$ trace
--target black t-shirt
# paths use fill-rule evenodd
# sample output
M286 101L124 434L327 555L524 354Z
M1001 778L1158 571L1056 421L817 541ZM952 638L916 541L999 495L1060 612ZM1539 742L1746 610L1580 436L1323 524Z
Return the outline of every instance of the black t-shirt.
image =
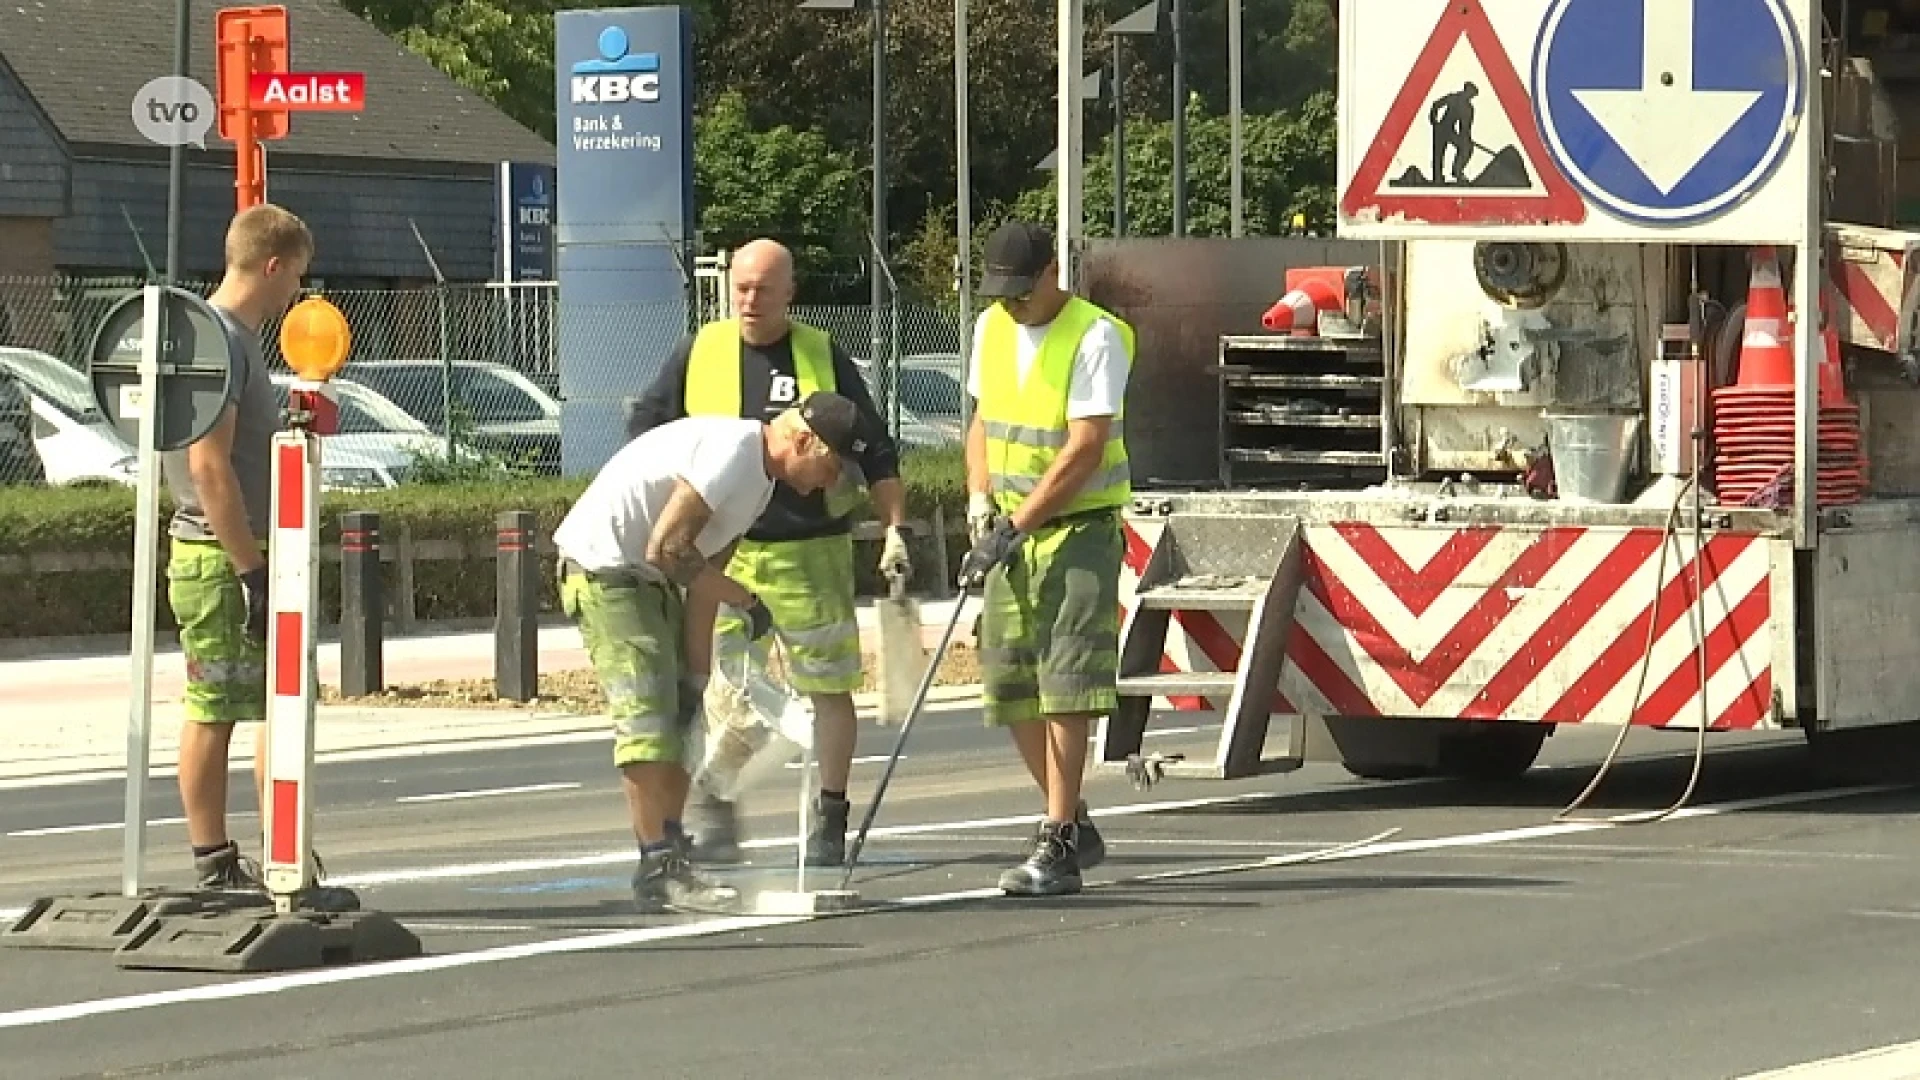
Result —
M789 334L773 345L763 347L742 342L741 415L769 420L799 403L800 394ZM850 357L836 343L832 348L836 392L851 400L865 419L866 450L855 460L869 485L899 476L898 452L862 378ZM768 507L746 536L757 542L804 539L848 532L850 521L828 515L824 491L804 497L780 482ZM683 336L646 392L628 408L627 433L629 440L647 431L686 416L685 391L694 336Z

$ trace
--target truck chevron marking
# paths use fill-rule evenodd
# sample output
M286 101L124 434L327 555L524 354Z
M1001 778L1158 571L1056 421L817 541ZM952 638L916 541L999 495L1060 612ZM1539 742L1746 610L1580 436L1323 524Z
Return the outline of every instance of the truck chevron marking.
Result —
M1344 716L1414 716L1468 720L1506 719L1615 725L1624 722L1646 647L1656 587L1660 611L1646 683L1632 724L1690 728L1698 724L1702 691L1694 616L1694 558L1688 537L1672 538L1663 576L1656 584L1663 533L1658 529L1462 527L1441 538L1428 529L1344 522L1308 526L1307 577L1289 644L1275 713L1315 712ZM1771 709L1774 620L1768 544L1757 535L1725 534L1709 539L1699 556L1704 586L1708 709L1715 729L1753 729L1765 724ZM1236 670L1246 627L1236 618L1188 611L1171 628L1165 658L1182 670ZM1126 603L1149 554L1153 525L1128 524ZM1225 702L1179 703L1178 708L1220 708Z

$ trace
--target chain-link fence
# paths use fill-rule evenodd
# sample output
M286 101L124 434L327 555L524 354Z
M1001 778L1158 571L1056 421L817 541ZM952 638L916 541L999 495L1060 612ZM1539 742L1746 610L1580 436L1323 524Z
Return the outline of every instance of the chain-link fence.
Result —
M691 328L687 305L652 303L572 305L563 321L553 282L461 284L390 289L316 289L345 313L353 333L352 352L339 380L342 433L329 443L330 486L383 487L506 467L543 474L591 470L606 456L581 447L616 448L625 431L621 402L643 393L673 344ZM111 306L143 284L138 278L0 278L0 484L131 483L133 451L95 409L84 373L93 338ZM792 317L824 329L859 364L875 402L904 447L957 446L963 409L959 327L950 314L905 302L874 314L865 306L797 306ZM279 353L276 324L263 334L268 363L281 386L292 378ZM712 281L702 281L694 311L707 318L720 313ZM186 281L180 285L205 297L216 282ZM563 461L563 429L574 447Z

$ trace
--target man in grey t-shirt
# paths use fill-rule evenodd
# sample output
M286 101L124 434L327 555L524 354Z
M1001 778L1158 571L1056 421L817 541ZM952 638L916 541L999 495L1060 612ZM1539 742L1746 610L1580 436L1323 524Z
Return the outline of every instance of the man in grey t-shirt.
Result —
M228 760L233 724L264 720L266 706L267 542L270 511L271 443L280 414L264 359L260 333L265 324L284 315L298 294L313 253L312 236L300 218L273 204L261 204L236 214L227 231L224 279L208 300L246 353L242 369L234 373L232 396L215 428L199 442L163 457L163 476L178 509L169 528L168 597L177 625L186 666L185 721L180 736L178 780L201 889L261 891L263 886L226 831ZM265 739L255 752L256 784L264 781Z
M215 304L213 308L226 330L241 347L244 365L234 372L227 403L235 409L229 457L251 533L258 539L267 536L271 501L271 448L273 435L281 428L280 414L258 329L244 324L232 311ZM163 476L176 508L168 532L173 538L194 541L219 541L194 484L189 449L162 454Z

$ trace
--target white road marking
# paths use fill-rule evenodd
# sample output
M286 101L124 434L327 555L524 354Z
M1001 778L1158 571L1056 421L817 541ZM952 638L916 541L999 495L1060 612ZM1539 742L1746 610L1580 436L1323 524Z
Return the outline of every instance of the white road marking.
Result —
M582 868L631 862L636 857L633 848L628 847L609 852L556 858L544 858L379 871L328 877L328 883L348 887L403 884ZM868 839L1031 826L1039 820L1038 813L971 820L876 827L870 830ZM1264 793L1130 804L1091 811L1095 818L1126 816L1266 800L1275 797ZM759 850L792 847L800 841L796 836L750 838L739 845L744 849Z
M27 838L124 829L125 822L120 821L101 823L63 826L14 831L4 834L10 838ZM185 817L169 817L171 818L152 819L147 822L148 827L180 825L186 822Z
M1920 1041L1881 1047L1841 1056L1804 1063L1762 1073L1749 1074L1739 1080L1907 1080L1920 1075Z
M867 765L883 763L889 760L889 755L879 755L858 756L851 759L851 765ZM803 761L791 761L784 765L784 769L798 771L803 767ZM909 760L911 756L903 753L900 757L901 761Z
M482 798L509 795L551 792L580 789L583 785L577 781L548 783L486 789L478 789L401 797L395 799L395 803L427 803Z
M250 997L308 987L477 966L533 957L583 952L797 924L808 920L808 916L740 916L709 919L681 925L593 933L452 954L276 975L247 980L0 1012L0 1029L33 1026L172 1005ZM1271 858L1252 865L1264 869L1309 862L1331 862L1387 854L1493 844L1539 836L1629 827L1623 824L1596 821L1379 843L1331 854L1315 850ZM1828 801L1865 793L1904 790L1909 785L1880 785L1772 796L1692 808L1666 820L1715 816L1753 809ZM1123 806L1094 812L1096 816L1120 816L1189 807L1273 800L1273 795L1253 794ZM997 897L1001 890L990 887L904 898L867 909L876 911ZM875 830L869 836L988 826L977 821L910 826L891 831ZM1164 873L1092 883L1100 888L1168 875ZM1833 1076L1893 1078L1904 1073L1848 1072ZM455 868L442 868L402 880L451 876ZM1031 822L1034 816L988 819L996 825ZM575 860L546 860L538 865L587 865ZM467 874L508 872L483 866ZM1198 875L1206 868L1191 868L1174 874ZM620 860L632 859L630 850L617 853Z

